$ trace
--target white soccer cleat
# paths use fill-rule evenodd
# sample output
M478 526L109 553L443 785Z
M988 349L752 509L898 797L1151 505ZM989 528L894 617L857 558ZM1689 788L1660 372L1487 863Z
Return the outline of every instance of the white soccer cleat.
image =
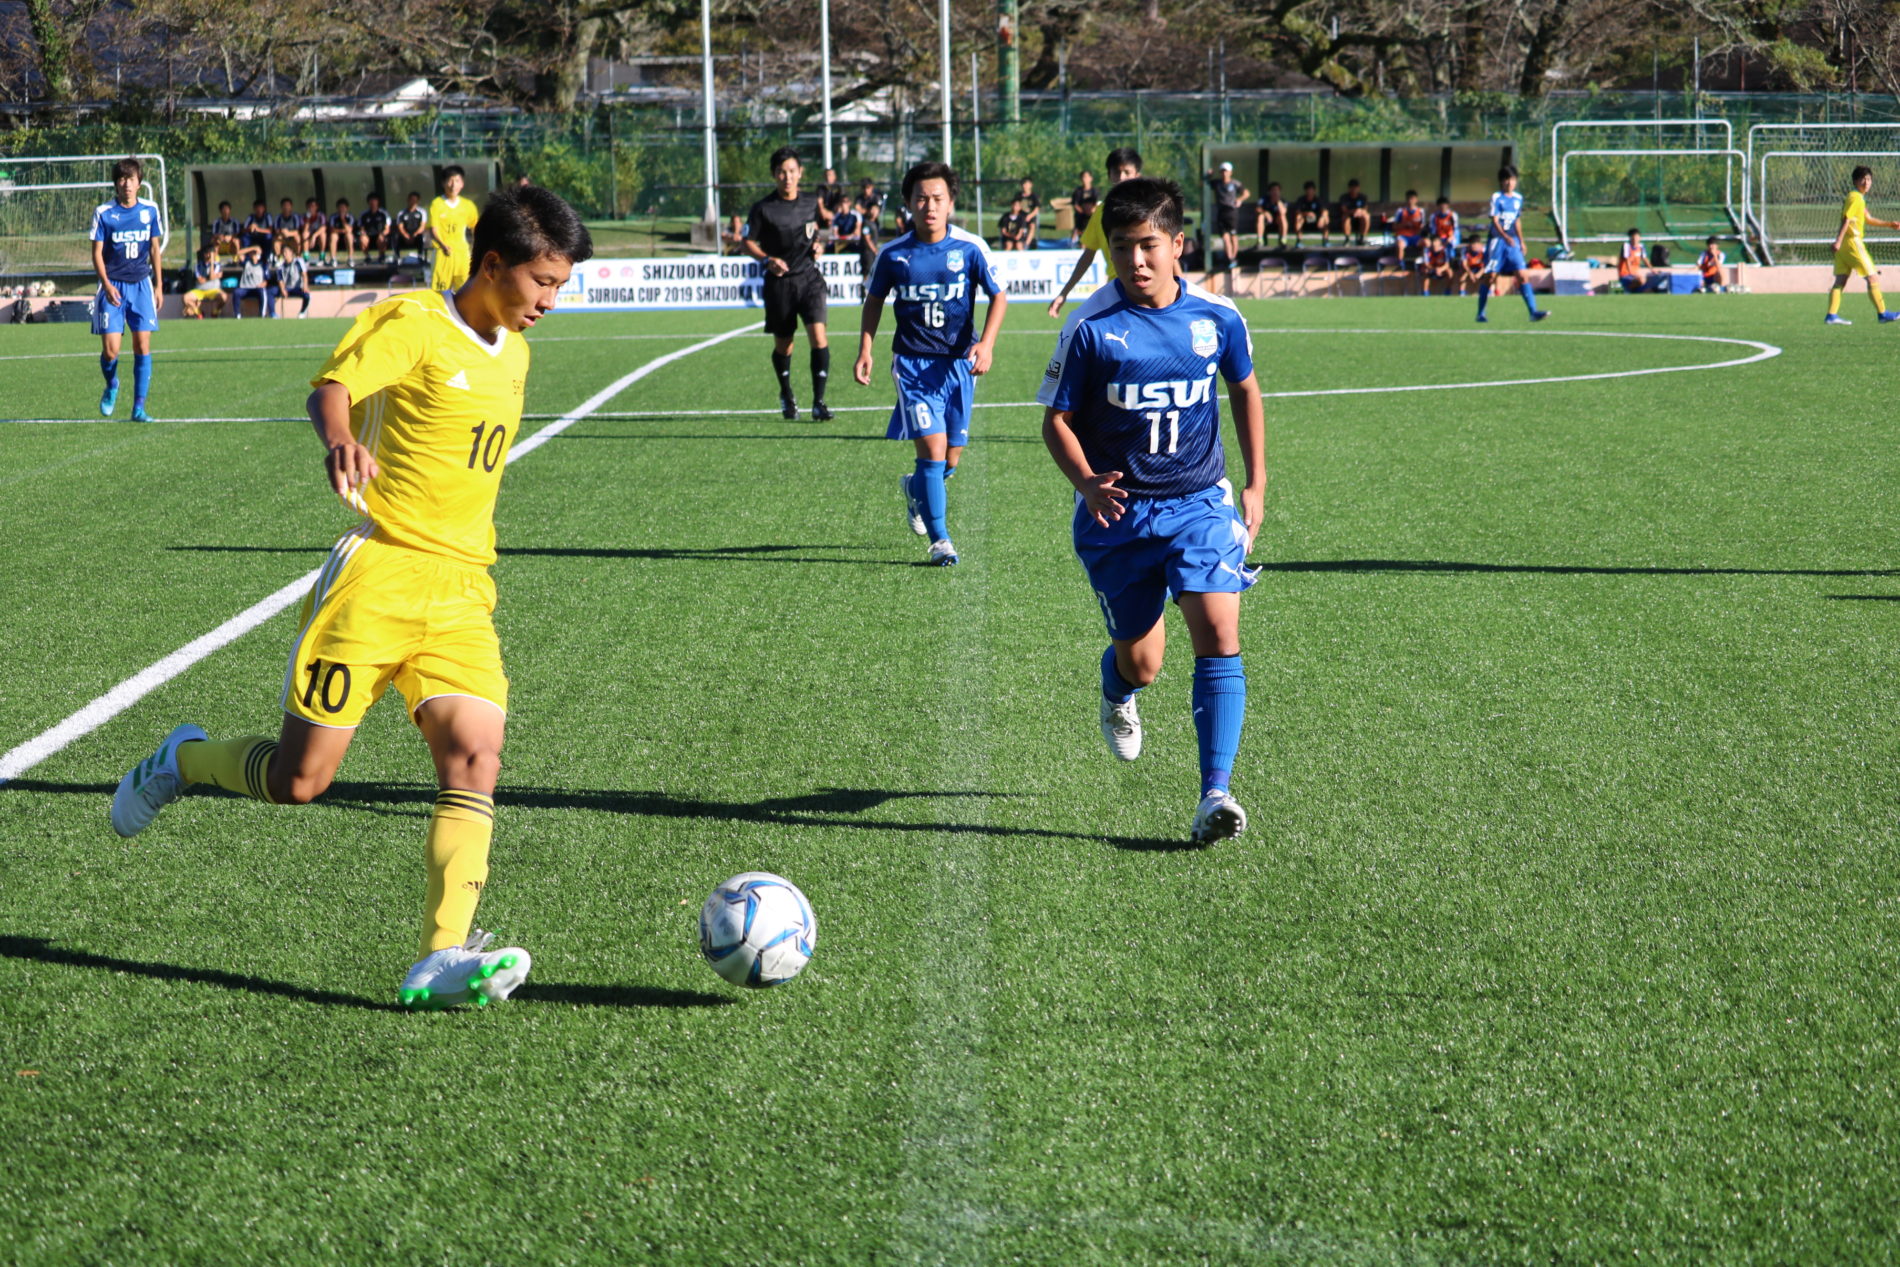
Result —
M528 952L516 946L488 952L493 935L476 928L464 946L439 949L412 966L399 989L399 1005L408 1011L439 1010L470 1004L478 1008L504 1001L525 981L532 963Z
M200 726L187 723L173 729L154 753L136 766L123 777L113 797L110 813L111 827L122 837L133 837L147 827L162 809L182 794L185 784L177 764L177 749L181 743L206 740L208 736Z
M959 556L949 537L931 543L926 560L930 565L946 567L956 565L959 561Z
M913 475L907 474L900 476L900 489L905 500L909 526L912 532L920 536L927 535L928 530L924 519L922 502L913 495L911 485Z
M1207 793L1199 803L1190 831L1190 841L1197 845L1206 845L1243 834L1247 825L1246 814L1237 801L1225 790L1216 789Z
M1121 761L1135 761L1142 751L1143 731L1134 697L1118 704L1103 696L1101 700L1100 718L1102 733L1111 753Z

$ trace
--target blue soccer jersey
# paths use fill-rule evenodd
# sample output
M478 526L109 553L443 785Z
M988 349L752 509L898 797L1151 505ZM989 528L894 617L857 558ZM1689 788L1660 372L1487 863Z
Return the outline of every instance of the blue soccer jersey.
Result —
M154 202L140 197L130 208L114 201L101 204L95 211L90 234L91 241L105 243L104 256L107 276L113 283L132 282L151 278L152 272L150 257L155 244L162 242L164 235L160 213Z
M1500 191L1493 194L1489 206L1489 214L1492 218L1489 236L1498 238L1500 225L1507 232L1514 231L1522 212L1525 197L1520 193L1507 193Z
M959 357L967 355L974 342L975 289L980 286L986 295L993 297L1002 289L983 239L953 226L941 241L927 245L908 232L887 243L877 256L866 293L881 299L893 294L896 324L892 350L896 355Z
M1056 387L1046 403L1071 414L1070 424L1093 471L1123 471L1119 486L1136 498L1171 498L1197 494L1218 484L1225 476L1216 377L1236 384L1254 373L1250 335L1233 302L1184 282L1175 301L1154 309L1128 302L1118 280L1106 288L1113 296L1091 296L1092 311L1081 311L1048 369Z

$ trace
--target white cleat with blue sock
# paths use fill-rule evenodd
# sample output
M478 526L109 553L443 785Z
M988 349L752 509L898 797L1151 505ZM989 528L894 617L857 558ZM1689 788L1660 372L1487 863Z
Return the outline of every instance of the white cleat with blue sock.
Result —
M900 490L905 500L910 530L917 535L922 536L927 535L922 502L912 491L913 474L900 475Z
M1206 845L1243 834L1247 826L1246 813L1226 789L1215 788L1208 791L1199 803L1190 829L1190 841L1197 845Z
M953 566L959 562L959 555L950 539L944 538L931 543L926 561L932 566Z
M1131 697L1119 704L1102 695L1100 713L1101 730L1110 752L1121 761L1134 761L1140 756L1143 740L1143 731L1135 699Z

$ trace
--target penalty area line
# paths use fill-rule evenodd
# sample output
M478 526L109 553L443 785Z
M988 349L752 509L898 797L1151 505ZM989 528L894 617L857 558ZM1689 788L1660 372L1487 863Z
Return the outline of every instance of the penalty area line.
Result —
M269 620L306 594L322 569L307 572L220 625L110 689L52 727L0 755L0 788L113 718L210 655ZM756 332L757 324L749 324L651 360L619 378L514 447L509 457L511 463L590 415L617 394L666 365L737 336Z

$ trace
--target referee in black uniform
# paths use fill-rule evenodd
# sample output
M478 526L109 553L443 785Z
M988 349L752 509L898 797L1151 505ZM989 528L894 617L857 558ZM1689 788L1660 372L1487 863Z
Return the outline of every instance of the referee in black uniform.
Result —
M828 289L815 261L821 251L818 195L799 192L803 169L796 150L784 146L771 155L770 168L777 190L751 206L743 249L762 263L764 269L763 296L766 332L774 338L772 365L779 384L783 418L796 421L798 414L791 383L791 350L799 319L804 319L810 344L810 365L814 396L812 412L813 421L830 421L832 416L825 399L830 360L826 333Z

